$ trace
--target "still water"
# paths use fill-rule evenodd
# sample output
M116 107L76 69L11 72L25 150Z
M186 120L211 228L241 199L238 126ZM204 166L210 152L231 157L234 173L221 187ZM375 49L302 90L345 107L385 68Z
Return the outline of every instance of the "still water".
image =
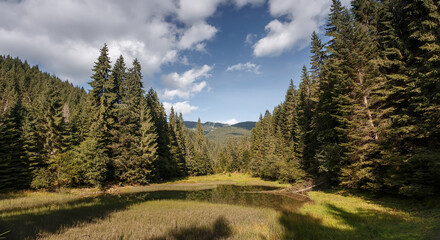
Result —
M268 193L262 193L262 191L275 190L278 188L262 186L248 186L226 185L216 185L218 186L212 189L191 191L158 191L139 193L131 195L129 198L134 198L138 201L163 200L165 199L198 201L236 205L270 208L281 211L295 211L301 207L306 201L304 199L288 197L280 195Z

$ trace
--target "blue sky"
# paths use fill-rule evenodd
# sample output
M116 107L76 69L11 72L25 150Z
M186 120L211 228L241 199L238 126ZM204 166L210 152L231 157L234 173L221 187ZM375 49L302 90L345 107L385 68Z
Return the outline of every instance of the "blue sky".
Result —
M331 0L156 0L144 1L140 0L124 1L113 0L77 1L26 0L22 1L0 1L0 54L16 56L33 64L38 64L43 70L86 88L92 74L91 70L103 44L107 42L113 62L122 53L129 67L134 58L138 58L143 68L144 88L154 87L167 110L173 105L175 110L183 113L185 120L219 121L224 122L256 121L261 113L267 109L271 110L282 101L291 78L298 86L302 66L309 63L309 50L310 34L315 30L322 36L326 17L329 11ZM350 1L344 0L343 4L348 5Z

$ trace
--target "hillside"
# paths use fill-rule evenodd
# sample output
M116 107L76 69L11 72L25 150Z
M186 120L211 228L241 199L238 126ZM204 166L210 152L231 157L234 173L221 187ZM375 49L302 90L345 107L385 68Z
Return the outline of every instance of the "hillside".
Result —
M248 136L250 133L250 131L246 129L232 126L226 126L228 127L218 128L214 129L207 134L206 135L207 138L216 142L222 143L226 142L227 139L231 137L242 137L247 134Z
M208 129L218 128L225 127L229 126L229 125L221 123L215 122L205 122L207 123L202 123L203 126L205 131ZM184 121L185 126L190 129L194 129L196 128L197 122L195 121Z
M245 122L241 122L233 125L229 125L221 123L215 122L210 122L202 123L203 128L205 134L207 138L217 142L221 142L222 143L226 141L228 137L241 137L246 134L250 135L250 130L255 127L256 123L257 122L247 121ZM185 126L189 129L195 129L198 122L190 121L184 121Z
M234 127L246 129L250 131L251 130L256 126L256 122L250 121L245 121L247 122L242 122L232 125L232 127Z

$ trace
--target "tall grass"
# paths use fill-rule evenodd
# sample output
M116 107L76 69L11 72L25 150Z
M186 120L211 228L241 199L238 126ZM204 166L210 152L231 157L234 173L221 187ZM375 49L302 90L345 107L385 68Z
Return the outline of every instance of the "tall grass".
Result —
M272 181L262 180L261 178L253 177L248 174L238 173L226 173L222 174L217 174L205 176L201 176L189 177L184 179L180 179L171 183L205 183L203 184L210 183L225 184L248 185L270 186L273 187L289 187L292 185L285 183L280 183L276 181Z
M186 239L369 239L434 239L440 235L435 235L440 225L440 208L434 199L429 206L426 202L421 202L388 198L379 199L365 196L343 196L339 193L318 191L310 193L311 201L299 208L281 204L275 208L254 207L245 205L225 204L185 200L157 200L147 198L155 191L162 191L161 194L176 194L169 191L183 191L209 189L220 183L255 184L263 182L265 185L280 186L276 183L263 181L239 174L189 178L171 183L108 189L106 193L101 193L95 189L74 190L64 193L26 192L0 196L0 238L13 239Z

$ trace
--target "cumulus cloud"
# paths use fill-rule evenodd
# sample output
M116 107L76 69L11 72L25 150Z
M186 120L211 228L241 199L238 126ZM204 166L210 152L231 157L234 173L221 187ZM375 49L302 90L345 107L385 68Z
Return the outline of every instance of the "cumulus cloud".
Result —
M204 50L204 45L200 42L205 40L209 40L210 39L216 34L217 30L216 28L206 23L202 22L193 25L183 33L179 43L179 47L182 49L189 49L194 48L197 50Z
M219 121L217 122L225 124L229 125L233 125L238 123L238 120L234 118L231 119L226 121Z
M186 114L190 113L194 110L198 110L198 106L194 106L190 105L188 101L184 101L182 102L171 103L169 102L164 102L163 105L168 115L170 112L172 106L174 110L174 111L178 113Z
M256 74L260 74L261 73L259 70L261 66L262 65L257 65L253 63L249 62L245 63L240 63L230 66L225 70L228 71L241 71L252 72Z
M205 41L212 39L217 32L216 28L206 23L206 18L214 14L219 4L225 0L215 0L211 1L199 0L197 5L194 0L134 0L129 3L117 0L102 0L86 1L66 0L62 1L38 0L36 1L0 1L0 53L18 56L31 62L38 64L45 69L77 84L85 84L89 79L94 62L99 54L99 50L105 42L109 45L110 56L113 61L122 53L130 62L132 58L138 58L142 65L144 75L148 76L159 71L162 65L177 62L183 59L183 50L204 51Z
M166 88L162 97L165 99L173 100L176 97L187 99L194 94L202 91L208 84L204 81L199 81L202 79L207 78L211 76L210 71L212 70L212 66L205 65L199 68L193 68L181 74L176 72L165 75L162 76L162 81Z
M269 0L269 11L271 15L276 18L285 17L287 20L274 19L265 26L266 36L257 41L254 45L254 55L258 57L269 56L277 56L284 52L293 48L302 48L308 45L310 38L312 32L319 30L319 27L325 23L326 16L328 15L330 8L331 1L315 0L297 0L293 1L277 0Z
M220 3L227 2L224 0L179 0L179 8L177 14L180 20L186 23L197 23L201 19L205 19L210 16L214 14L217 8Z

